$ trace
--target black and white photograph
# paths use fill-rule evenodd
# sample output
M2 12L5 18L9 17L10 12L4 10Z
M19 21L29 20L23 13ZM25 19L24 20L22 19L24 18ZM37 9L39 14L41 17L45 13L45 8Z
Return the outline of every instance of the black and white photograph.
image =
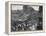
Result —
M22 31L38 31L36 30L40 31L38 30L43 30L43 6L41 5L29 5L17 4L11 4L11 32Z

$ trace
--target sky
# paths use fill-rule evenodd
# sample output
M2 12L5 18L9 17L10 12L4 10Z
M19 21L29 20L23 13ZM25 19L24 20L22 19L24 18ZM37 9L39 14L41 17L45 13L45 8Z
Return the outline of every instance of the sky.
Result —
M22 10L23 9L23 5L12 5L12 10ZM28 6L31 7L38 11L39 10L39 6Z

